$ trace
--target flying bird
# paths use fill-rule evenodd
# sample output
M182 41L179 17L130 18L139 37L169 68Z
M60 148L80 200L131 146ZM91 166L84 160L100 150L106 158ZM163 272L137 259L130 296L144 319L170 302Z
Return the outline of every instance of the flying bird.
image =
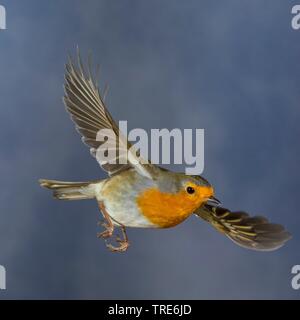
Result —
M41 186L53 190L53 195L56 199L71 200L96 199L104 220L99 224L105 229L96 236L105 240L106 247L113 252L123 252L128 249L129 243L125 227L150 228L168 228L176 226L193 214L203 219L209 223L217 230L232 240L237 244L246 248L264 251L274 250L282 246L291 236L281 225L270 223L265 217L257 216L251 217L243 211L233 212L222 207L219 202L214 196L214 189L210 183L201 176L194 176L170 171L153 164L139 156L119 131L116 123L105 106L104 99L101 95L98 84L94 79L89 62L87 71L84 67L78 51L78 62L74 63L71 58L66 65L64 104L74 123L77 130L82 136L82 140L90 149L91 155L95 157L104 171L109 175L106 179L84 182L70 182L42 179L38 180ZM102 129L110 129L115 135L117 142L114 146L116 153L116 160L112 163L98 157L97 150L102 144L105 139L99 139L99 133ZM120 160L120 152L123 148L128 154L127 164ZM122 237L114 235L116 228L121 229Z

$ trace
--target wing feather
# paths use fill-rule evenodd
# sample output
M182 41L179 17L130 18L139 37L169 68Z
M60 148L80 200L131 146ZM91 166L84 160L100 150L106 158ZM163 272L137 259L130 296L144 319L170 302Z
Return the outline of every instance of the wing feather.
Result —
M96 158L101 167L111 175L127 169L131 167L135 169L141 174L146 176L152 179L149 162L141 159L124 136L120 133L117 125L108 111L100 94L98 83L95 81L91 71L91 61L89 56L87 72L85 69L78 50L78 61L76 66L70 57L66 66L65 83L64 87L65 89L64 102L67 110L70 114L72 120L75 124L76 129L82 136L83 143L90 147L90 152L92 156ZM115 149L116 154L115 163L108 163L103 159L98 159L97 150L106 140L104 137L98 134L101 129L112 129L116 140L114 146L111 146L111 149ZM127 154L128 163L124 164L119 161L122 153L118 150L126 150ZM103 137L102 141L97 141L97 136Z
M272 251L284 245L292 236L286 231L282 225L271 223L264 217L259 216L251 217L246 213L241 211L235 212L231 212L230 210L220 207L208 205L205 205L195 211L196 215L207 221L220 232L224 234L234 242L239 245L246 248L263 251Z

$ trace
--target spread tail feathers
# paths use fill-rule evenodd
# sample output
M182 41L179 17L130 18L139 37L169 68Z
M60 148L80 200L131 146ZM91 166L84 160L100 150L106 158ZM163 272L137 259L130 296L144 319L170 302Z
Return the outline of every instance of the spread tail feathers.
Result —
M56 199L63 200L76 200L91 199L95 197L95 183L100 181L86 182L71 182L51 180L44 179L40 179L39 182L41 186L49 189L53 190L53 195Z
M212 206L207 204L195 211L195 214L207 221L220 232L224 234L237 244L243 247L250 249L264 251L271 251L279 248L285 244L292 236L286 231L282 225L270 223L265 217L258 216L250 217L247 213L239 211L240 212L232 212L225 208Z

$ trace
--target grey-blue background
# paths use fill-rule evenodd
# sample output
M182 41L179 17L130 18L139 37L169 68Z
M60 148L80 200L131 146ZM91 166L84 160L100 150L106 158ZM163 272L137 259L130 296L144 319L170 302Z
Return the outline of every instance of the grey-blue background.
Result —
M291 28L291 8L297 1L275 0L229 1L201 0L190 1L101 0L33 1L0 0L7 10L7 30L0 32L0 87L1 157L0 263L7 268L7 291L0 291L0 298L227 298L300 298L300 293L291 288L291 266L300 263L299 173L300 57L300 32ZM284 248L272 253L253 252L238 247L194 216L173 230L128 230L132 245L126 254L111 254L96 237L98 213L95 201L69 202L54 201L49 192L38 187L37 178L84 180L100 178L105 176L80 140L62 104L64 63L68 52L74 52L77 43L86 54L90 49L102 68L101 80L110 84L108 106L116 119L129 120L129 127L156 128L205 128L205 175L215 187L218 196L228 208L246 210L254 214L265 214L273 221L285 224L294 237Z

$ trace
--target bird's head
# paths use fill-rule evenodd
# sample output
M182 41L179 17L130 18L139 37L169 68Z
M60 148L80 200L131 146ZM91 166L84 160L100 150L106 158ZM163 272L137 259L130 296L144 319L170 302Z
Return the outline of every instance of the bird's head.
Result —
M214 190L210 183L207 180L200 176L189 176L187 175L183 177L180 180L181 187L178 191L178 195L188 202L194 203L198 207L204 203L208 201L213 201L218 202L214 197Z

